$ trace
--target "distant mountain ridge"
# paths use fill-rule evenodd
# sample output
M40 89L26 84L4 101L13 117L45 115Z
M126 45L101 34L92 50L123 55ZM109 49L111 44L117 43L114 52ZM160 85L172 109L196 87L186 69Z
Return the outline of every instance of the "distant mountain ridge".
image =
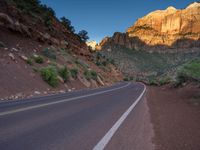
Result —
M135 24L127 29L126 33L116 33L111 37L107 37L103 39L97 47L97 49L110 48L114 47L117 45L124 46L122 47L133 49L153 50L174 49L181 49L196 48L200 47L200 7L200 3L196 2L192 4L185 8L186 9L179 10L171 6L164 10L159 10L152 12L145 16L137 20Z

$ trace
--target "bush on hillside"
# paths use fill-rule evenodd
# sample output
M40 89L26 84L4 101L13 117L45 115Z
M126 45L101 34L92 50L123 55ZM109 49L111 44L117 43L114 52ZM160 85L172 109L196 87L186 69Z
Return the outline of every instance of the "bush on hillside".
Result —
M91 77L93 80L97 80L97 75L96 71L92 70L91 72L90 70L91 76Z
M166 76L159 79L159 84L160 86L168 84L173 80L168 76Z
M67 67L65 66L66 67L59 68L58 71L59 75L62 77L65 82L68 80L69 80L70 74L70 73Z
M27 64L32 65L33 65L33 62L31 58L28 58L26 61Z
M88 69L89 67L89 65L84 61L80 59L76 59L75 62L77 65L78 66L82 67L84 69Z
M34 55L33 58L36 63L40 64L44 63L44 60L42 56L38 55Z
M78 73L78 69L76 68L72 68L74 69L70 69L70 73L73 78L77 78Z
M47 57L51 59L56 59L56 54L54 50L49 48L46 48L42 50L42 54Z
M135 80L134 77L130 76L127 76L122 80L127 81L131 81Z
M193 81L200 82L200 59L195 59L187 63L181 67L177 74L177 83L180 84L181 84L188 81Z
M41 75L44 81L46 81L50 86L55 87L58 85L58 81L56 69L54 67L50 66L42 68L40 72L41 72Z
M154 75L150 76L146 79L148 79L148 84L151 85L159 85L158 80L157 82L156 76L152 76Z
M97 52L94 56L94 63L98 66L106 66L110 64L115 65L114 59L110 59L105 57L105 55L103 55L99 52Z
M96 72L92 70L85 70L84 73L86 79L88 80L93 79L93 80L97 80L97 76L98 76Z

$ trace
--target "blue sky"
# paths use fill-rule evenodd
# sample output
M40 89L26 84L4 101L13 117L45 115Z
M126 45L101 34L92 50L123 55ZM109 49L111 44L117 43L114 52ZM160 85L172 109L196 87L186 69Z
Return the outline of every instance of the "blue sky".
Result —
M169 6L173 6L179 9L185 8L189 4L195 2L194 0L40 0L45 4L46 4L54 9L58 18L64 16L71 20L73 26L75 27L76 31L85 30L89 33L90 40L95 40L98 42L102 40L106 36L112 36L114 32L118 31L121 32L125 32L127 28L133 24L138 18L142 17L148 13L155 10L160 9L165 9Z

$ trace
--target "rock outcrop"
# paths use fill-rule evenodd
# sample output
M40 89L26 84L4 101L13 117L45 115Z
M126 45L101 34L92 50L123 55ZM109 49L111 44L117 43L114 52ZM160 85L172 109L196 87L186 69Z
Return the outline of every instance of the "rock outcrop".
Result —
M195 2L186 8L181 10L177 10L177 9L171 6L164 10L158 10L150 13L144 17L137 20L135 24L127 29L126 33L115 33L112 38L106 37L100 44L100 46L96 48L100 49L105 46L112 45L112 46L116 44L119 45L124 46L127 48L137 49L138 48L147 50L148 49L158 49L154 47L162 47L162 49L168 49L191 48L200 46L199 42L200 36L200 3ZM137 43L139 39L140 43Z
M86 42L87 46L91 47L92 50L95 50L95 46L97 45L97 42L93 40L94 41L90 41Z

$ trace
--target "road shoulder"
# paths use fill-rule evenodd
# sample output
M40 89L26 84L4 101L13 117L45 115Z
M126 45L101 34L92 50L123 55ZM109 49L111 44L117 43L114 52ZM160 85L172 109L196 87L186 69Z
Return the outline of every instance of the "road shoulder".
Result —
M146 99L146 97L145 95L137 105L137 107L133 110L119 129L118 131L107 146L106 149L106 150L110 150L115 149L122 150L126 149L127 150L133 150L131 149L138 150L154 150L154 145L152 142L154 135L153 127L151 123L150 118L149 110Z
M153 140L156 146L156 150L180 149L183 150L198 150L200 147L199 138L200 140L200 107L198 106L191 105L188 100L192 96L194 91L198 92L200 89L195 90L194 88L188 88L176 89L168 87L148 87L147 97L148 105L150 109L151 120L153 125L155 136Z

